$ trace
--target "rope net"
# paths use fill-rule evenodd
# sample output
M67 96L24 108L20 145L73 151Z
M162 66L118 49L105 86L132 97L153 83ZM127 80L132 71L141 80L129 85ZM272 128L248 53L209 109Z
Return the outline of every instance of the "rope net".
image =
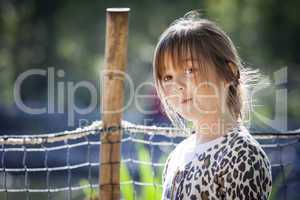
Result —
M89 126L70 131L51 134L31 135L0 135L0 199L6 200L13 199L91 199L98 200L99 160L100 137L104 130L101 121L97 121ZM122 121L123 136L121 142L122 159L121 164L121 197L126 200L137 199L160 199L162 191L161 176L167 155L175 148L177 144L187 136L187 132L169 127L145 126L133 124L126 121ZM300 134L298 130L285 133L251 133L258 140L268 155L272 165L273 186L272 199L295 199L300 196L291 191L300 186L299 159L296 154L300 149L299 141ZM120 127L111 127L105 131L113 132Z

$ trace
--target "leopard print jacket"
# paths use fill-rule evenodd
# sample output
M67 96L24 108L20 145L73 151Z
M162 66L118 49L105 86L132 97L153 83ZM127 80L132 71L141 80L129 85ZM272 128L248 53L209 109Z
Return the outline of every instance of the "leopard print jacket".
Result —
M195 157L178 170L174 171L169 170L171 163L176 163L176 157L172 156L174 151L168 157L164 168L162 177L163 183L163 200L233 200L267 200L270 194L272 187L272 178L270 161L258 142L250 135L246 127L242 126L237 126L234 130L223 136L221 140L199 154L195 153Z

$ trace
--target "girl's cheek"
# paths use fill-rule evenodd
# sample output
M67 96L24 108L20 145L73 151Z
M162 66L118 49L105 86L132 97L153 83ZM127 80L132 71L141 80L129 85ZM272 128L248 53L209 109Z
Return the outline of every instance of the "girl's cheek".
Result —
M176 94L175 90L174 92L174 87L176 86L172 85L169 84L169 85L164 86L164 90L165 94L166 97L170 98L177 95L179 94Z
M199 98L201 99L197 99L194 105L195 111L199 112L200 113L208 113L206 114L210 113L211 114L217 112L217 108L218 108L216 101L213 99L203 98Z
M170 87L166 86L164 86L164 92L166 97L170 96L171 94L172 96L172 91Z
M208 88L203 87L203 88L196 91L194 96L195 98L195 103L194 105L197 110L201 112L204 112L213 113L217 111L219 100L218 93L214 92L215 91Z
M173 106L177 107L179 102L179 99L178 94L173 93L172 90L169 90L165 92L165 98L168 103Z
M173 94L172 94L168 96L167 95L167 99L171 104L176 105L178 104L179 100L178 96Z

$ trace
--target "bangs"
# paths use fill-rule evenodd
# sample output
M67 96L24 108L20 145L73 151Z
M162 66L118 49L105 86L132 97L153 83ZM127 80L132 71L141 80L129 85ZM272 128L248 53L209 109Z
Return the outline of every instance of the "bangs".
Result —
M199 36L195 36L191 33L184 31L180 31L166 35L163 35L156 48L154 59L154 63L155 71L157 78L161 81L164 75L168 69L183 70L185 66L187 61L191 61L193 66L199 70L196 70L200 73L203 78L207 77L209 68L211 62L209 61L211 60L209 56L210 54L206 52L207 48L201 40L199 40Z

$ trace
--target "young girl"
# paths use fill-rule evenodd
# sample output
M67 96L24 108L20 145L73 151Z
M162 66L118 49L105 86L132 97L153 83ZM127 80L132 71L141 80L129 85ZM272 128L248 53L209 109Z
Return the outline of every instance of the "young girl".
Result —
M197 200L216 199L237 200L268 199L272 186L271 166L266 154L259 144L249 133L247 129L243 124L244 110L246 106L245 93L251 72L243 67L235 47L228 35L212 21L201 18L195 10L174 22L167 28L161 36L155 51L153 64L155 85L165 111L167 115L175 126L187 130L186 125L190 121L195 129L191 135L176 146L167 159L163 173L163 199Z

